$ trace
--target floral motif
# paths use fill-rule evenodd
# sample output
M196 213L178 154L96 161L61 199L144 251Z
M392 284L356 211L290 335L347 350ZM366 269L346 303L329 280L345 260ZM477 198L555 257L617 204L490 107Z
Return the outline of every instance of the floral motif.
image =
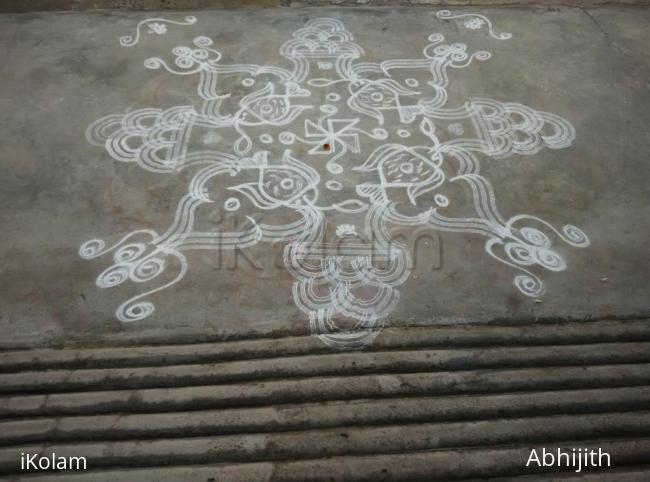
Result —
M460 135L464 134L464 129L461 123L453 123L448 125L448 131L453 134L456 135L460 136Z
M336 227L336 235L340 238L357 236L356 228L354 225L348 224L342 224Z
M479 29L483 26L485 22L481 19L476 17L466 20L464 23L465 28L473 30Z
M153 22L153 23L148 24L148 29L149 33L151 33L159 35L165 34L167 31L167 27L165 24L157 22Z

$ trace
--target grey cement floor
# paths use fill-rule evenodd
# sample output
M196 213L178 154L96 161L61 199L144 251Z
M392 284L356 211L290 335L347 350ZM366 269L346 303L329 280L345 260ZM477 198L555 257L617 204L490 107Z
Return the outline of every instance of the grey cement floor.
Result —
M219 64L258 64L292 69L292 64L278 53L281 45L312 18L328 17L340 20L366 54L355 62L421 58L429 34L442 33L446 44L465 42L468 51L489 50L491 58L448 70L447 107L462 106L467 99L489 98L502 103L516 103L561 117L575 129L575 138L559 149L544 148L535 153L480 156L480 175L491 184L499 211L506 220L523 213L543 219L558 229L573 224L589 236L589 247L572 247L541 224L531 223L552 238L552 250L567 266L561 271L528 267L546 286L543 294L527 296L512 283L519 270L487 254L485 235L431 229L428 247L398 285L399 301L381 318L386 325L594 318L647 316L650 312L650 192L648 163L650 156L650 10L643 8L527 8L476 9L492 21L495 33L511 32L511 40L498 40L488 35L486 23L465 25L468 17L452 20L437 18L435 9L386 8L358 9L227 10L190 12L199 19L193 25L168 25L164 36L143 29L138 45L123 47L117 38L135 33L137 23L156 13L51 13L0 16L0 162L4 170L0 183L0 347L19 347L70 342L100 343L219 338L310 331L308 315L297 306L292 288L297 277L269 260L282 259L282 249L263 242L242 250L266 267L260 271L241 258L235 270L232 251L186 250L187 274L172 286L144 298L155 305L155 312L142 320L125 323L116 319L116 309L130 298L171 281L181 266L172 255L161 278L141 283L130 280L109 289L96 286L97 276L113 264L113 253L87 260L78 255L82 243L99 237L109 245L136 230L166 231L198 167L158 173L112 158L102 146L91 145L84 136L88 126L103 116L145 109L204 105L196 90L197 76L181 76L143 67L143 60L158 56L173 64L172 49L202 35L213 39L212 48L223 54ZM210 183L211 203L199 207L195 221L206 233L264 213L264 222L282 224L299 220L291 210L256 209L249 196L238 197L243 207L235 214L220 207L235 192L227 188L256 179L239 180L239 174ZM265 149L277 160L288 147L277 141L282 130L296 130L306 118L315 122L326 94L351 95L346 86L337 84L318 92L314 108L282 127L251 126L252 152ZM381 142L361 134L361 148L340 161L346 170L341 196L354 197L358 184L369 181L349 166L362 164ZM249 92L242 84L247 74L221 75L218 93L233 95L221 106L224 113L235 113L232 102L262 85L263 73ZM233 154L234 133L216 134L206 127L187 142L192 150L218 148ZM401 125L394 111L381 111L390 142L396 142L400 128L416 132L405 145L417 145L424 134L419 120ZM365 214L326 212L325 232L347 223L363 230ZM455 210L449 217L463 217L472 207L471 190L443 191ZM322 159L293 144L293 156L317 169L323 183L329 178ZM360 127L368 132L379 127L376 116L355 112L342 102L341 118L363 117ZM394 77L400 82L414 78L423 91L432 75L427 69ZM449 122L433 121L437 134L453 137ZM433 190L418 198L417 207L432 209ZM322 188L322 202L335 203L338 195ZM399 231L412 241L419 227L407 226ZM402 191L396 194L399 206L413 207ZM182 21L186 14L165 12L160 17ZM264 144L262 134L273 134L274 143ZM280 110L281 97L271 103Z

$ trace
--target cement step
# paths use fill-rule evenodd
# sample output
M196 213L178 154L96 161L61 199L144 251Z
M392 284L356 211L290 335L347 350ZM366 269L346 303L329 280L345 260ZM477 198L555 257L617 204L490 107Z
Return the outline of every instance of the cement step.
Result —
M344 400L440 394L501 393L513 391L548 390L570 388L587 388L650 385L650 363L618 365L481 370L449 372L311 378L305 379L189 387L99 391L78 393L57 393L38 395L13 395L0 398L0 417L12 417L108 413L113 412L157 412L177 410L191 410L332 400Z
M230 362L225 363L160 367L33 371L10 374L0 374L0 393L19 393L79 391L133 388L151 388L234 383L255 380L283 379L378 373L404 373L446 371L486 368L595 365L650 362L650 342L642 343L611 343L605 351L600 344L559 346L511 347L468 349L397 351L388 351L376 353L332 353L328 354Z
M647 480L650 455L650 323L644 320L548 324L531 326L494 326L387 329L366 352L325 351L317 340L307 337L245 340L196 344L2 352L0 358L0 474L16 480L132 480L426 480L529 476L536 472L524 466L532 446L603 447L617 463L612 476L625 480ZM21 474L20 453L54 453L86 456L90 471L83 474Z
M348 426L333 429L245 434L223 436L162 439L147 440L145 444L140 440L89 442L78 444L63 443L28 445L0 449L0 474L19 470L20 453L53 452L59 454L83 454L89 466L98 468L116 466L129 467L170 465L188 463L239 463L272 460L288 460L329 456L360 455L428 450L445 448L518 444L540 444L560 440L583 440L619 437L650 437L650 412L641 412L593 414L578 416L570 415L430 424L422 423L364 427Z
M312 336L296 336L292 337L250 339L205 343L198 343L129 347L109 347L78 349L34 349L18 351L0 351L0 372L39 370L157 366L203 363L332 353L331 349ZM488 347L506 346L571 345L597 343L630 342L650 341L650 324L645 320L629 320L621 321L606 320L602 321L527 324L510 326L492 325L423 326L403 328L386 328L367 350L374 351L402 349Z
M267 406L242 409L202 410L179 412L95 415L89 416L45 417L0 422L0 444L5 445L66 441L147 439L179 436L196 436L289 431L334 427L442 422L520 417L530 414L545 415L599 413L604 412L646 410L650 407L650 386L601 389L513 393L498 395L473 395L342 401Z

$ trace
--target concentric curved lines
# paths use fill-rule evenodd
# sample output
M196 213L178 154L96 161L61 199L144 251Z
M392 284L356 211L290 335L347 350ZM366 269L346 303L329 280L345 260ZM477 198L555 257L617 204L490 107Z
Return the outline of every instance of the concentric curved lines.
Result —
M177 246L177 250L218 249L242 249L256 245L262 238L262 234L259 226L254 225L246 230L237 232L193 232L184 237L182 243Z
M303 312L310 313L320 310L322 306L326 306L330 304L330 296L329 292L321 295L315 292L314 288L315 280L313 279L307 279L303 281L298 281L293 284L293 291L294 299L298 308Z
M372 204L369 209L365 219L365 229L367 233L372 233L373 241L377 244L385 247L389 245L400 247L404 247L394 239L386 223L389 221L389 215L394 204Z
M434 227L444 231L473 233L488 236L495 234L495 226L492 224L480 218L449 218L439 213L437 208L433 208L428 222Z
M111 133L120 128L122 124L123 115L113 114L101 118L95 121L86 129L85 136L87 141L91 144L99 147L103 147L107 139L110 137Z
M359 75L371 72L377 73L382 72L382 68L380 64L373 62L358 62L351 66L351 71L354 79L362 78Z
M323 334L327 331L322 328L322 324L314 321L310 317L310 324L311 332L320 339L322 343L335 350L349 350L362 349L372 344L373 340L379 335L383 326L383 321L378 320L370 327L357 330L356 331L350 330L343 332L339 332Z
M309 73L309 59L302 57L287 57L291 62L293 64L292 79L297 82L303 82L308 77Z
M551 113L539 111L538 114L546 123L553 127L555 133L552 135L541 134L544 142L549 148L558 149L569 147L575 138L575 129L571 123L559 116Z
M502 224L505 222L498 211L496 206L494 193L490 183L483 177L477 174L469 173L451 179L451 183L457 180L462 180L466 182L470 185L473 195L475 210L480 217L496 224Z
M321 271L322 276L337 287L340 285L353 285L363 279L368 278L368 274L372 269L369 258L365 257L350 260L342 257L329 257L324 260L323 267Z
M382 224L387 233L388 232L387 223L390 223L402 226L415 226L426 225L430 218L431 208L416 215L410 216L402 214L397 211L397 203L390 203L383 214ZM387 242L386 238L384 236L384 242ZM392 245L396 241L391 240ZM396 245L401 248L404 246ZM387 240L390 240L390 236Z
M354 80L356 77L353 70L353 64L354 57L346 57L337 58L335 64L335 69L340 78Z
M467 110L472 113L471 118L478 130L485 145L485 153L497 157L505 157L514 154L532 155L538 152L545 147L556 149L567 147L572 143L575 137L575 130L569 122L558 116L535 110L518 103L503 103L489 99L481 98L473 98L466 105Z
M188 193L195 198L209 202L211 200L207 195L205 184L212 178L219 175L228 174L232 175L236 174L237 170L235 166L227 156L224 162L213 162L206 167L205 167L196 174L190 183Z
M480 165L479 161L471 151L473 148L477 148L480 146L472 142L467 143L464 139L459 141L450 141L441 145L438 152L447 160L451 157L458 163L457 176L460 176L468 174L479 174L480 170Z
M211 151L199 151L186 155L179 167L187 168L191 166L195 166L205 164L212 165L216 164L220 168L231 174L237 170L239 158L235 156L219 151L209 150Z
M449 66L453 66L452 61L446 56L441 57L437 57L431 60L430 65L430 70L432 77L431 84L441 87L448 87L449 81L447 73L447 69Z
M387 75L390 75L390 70L403 69L425 69L430 68L431 64L431 59L391 59L379 63L379 69ZM355 73L357 68L359 64L355 65Z
M357 320L362 324L367 320L372 320L384 317L387 313L392 312L399 301L400 295L399 291L387 285L380 285L374 286L377 292L370 298L363 298L355 296L346 284L340 283L334 290L330 298L332 306L336 312L341 314L349 318Z
M362 320L357 321L353 327L345 329L339 328L334 320L335 315L333 307L329 309L323 309L310 312L309 319L311 332L321 340L325 344L334 349L358 349L368 345L379 333L383 325L383 321L372 316L366 317Z
M262 240L271 242L284 240L294 238L310 228L306 225L309 219L303 217L294 222L280 225L272 225L263 223L259 225L262 235Z
M198 173L191 182L188 193L180 201L175 214L174 220L166 232L160 237L161 241L171 245L177 245L182 244L187 236L191 235L194 224L195 211L197 207L205 203L211 202L204 187L206 182L214 176L226 173L232 173L236 171L231 167L218 164L209 166Z
M90 125L86 133L88 140L94 144L102 144L113 158L121 162L135 162L145 169L154 172L168 172L177 168L184 155L186 142L193 120L196 116L192 107L179 106L163 111L156 109L141 109L122 115L113 115L105 117Z
M208 71L221 74L227 74L234 73L238 74L245 73L252 76L256 76L264 74L271 74L276 76L279 80L284 81L295 80L295 76L294 72L288 70L277 66L266 66L251 64L234 64L230 65L210 64Z
M214 100L222 98L224 96L217 94L218 84L218 76L215 69L204 69L200 71L199 76L198 95L206 100Z
M373 282L379 282L386 285L395 287L400 286L408 279L411 273L410 268L409 270L410 259L406 251L397 250L398 253L393 259L385 268L375 267L371 273L362 273L362 276L360 280L363 285Z
M178 205L174 219L172 223L168 229L161 237L162 242L176 246L182 243L184 237L188 235L194 224L194 213L197 207L209 201L205 199L200 199L191 194L186 194L181 200Z

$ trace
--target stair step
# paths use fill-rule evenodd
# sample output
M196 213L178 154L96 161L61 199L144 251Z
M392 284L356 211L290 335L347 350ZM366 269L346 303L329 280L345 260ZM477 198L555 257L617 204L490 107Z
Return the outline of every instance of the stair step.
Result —
M578 414L628 410L647 410L650 405L650 386L587 390L574 390L505 394L345 401L254 408L143 414L120 414L50 418L39 418L0 422L0 445L69 441L134 439L290 431L353 425L370 425L408 423L423 423L517 417L529 415Z
M595 388L650 385L650 364L627 364L594 366L506 369L336 377L327 377L220 385L170 388L158 388L74 393L57 393L38 395L21 395L0 397L0 418L15 417L95 414L117 412L155 412L205 409L352 399L475 393L500 393L536 390L560 390L568 388Z
M219 364L187 365L159 367L38 371L0 374L0 394L19 393L82 391L98 389L154 388L231 383L250 381L375 373L431 372L441 370L463 370L485 368L593 365L650 362L650 342L644 343L609 343L604 351L601 344L554 346L432 350L346 353L277 358L266 360L237 361Z
M137 367L206 363L261 358L270 358L325 353L331 353L331 349L314 337L308 336L253 339L222 342L130 347L106 347L90 349L40 349L13 351L0 351L0 372L13 372L23 370L46 370L76 368ZM546 323L509 326L491 325L426 326L403 328L386 328L369 349L371 351L463 347L555 345L650 341L650 323L643 320L622 321L593 321L566 323Z
M352 427L292 432L242 434L224 436L160 439L143 441L139 440L31 445L0 448L0 474L20 470L19 463L22 453L43 453L72 454L85 457L91 467L127 467L190 463L194 464L299 459L343 455L357 455L430 450L451 447L483 446L601 438L650 436L650 412L641 412L570 415L430 424L409 424L372 427Z

